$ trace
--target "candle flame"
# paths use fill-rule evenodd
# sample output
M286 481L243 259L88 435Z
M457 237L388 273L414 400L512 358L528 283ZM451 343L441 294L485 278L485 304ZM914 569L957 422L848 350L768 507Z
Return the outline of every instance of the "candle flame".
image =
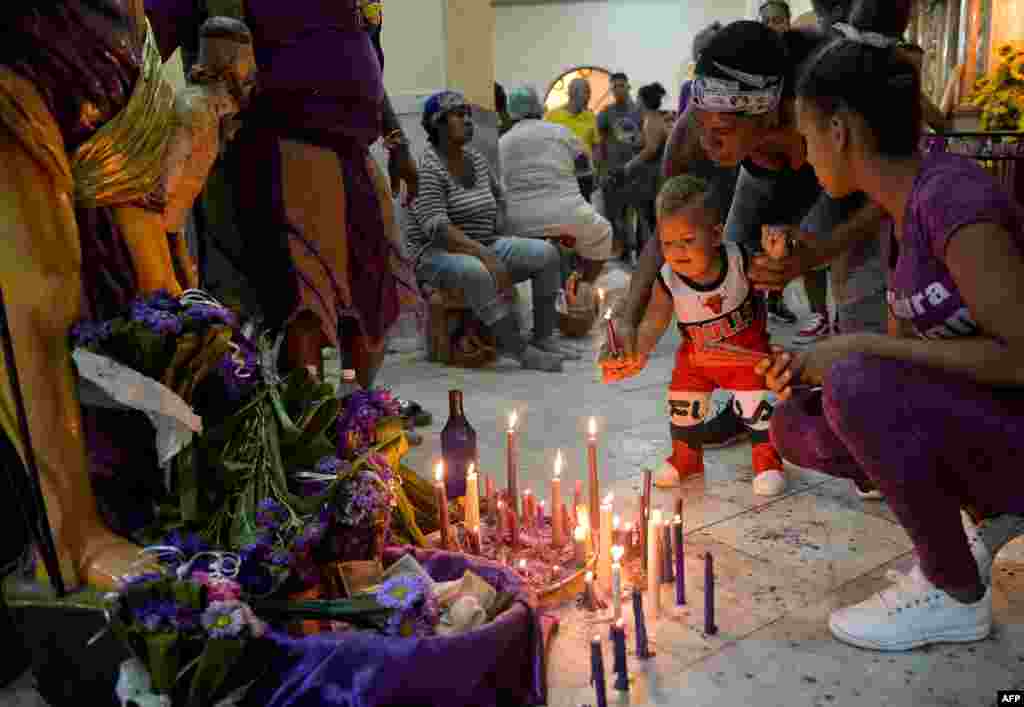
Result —
M595 635L592 640L592 642L596 643L600 643L601 639L600 635Z
M661 524L662 520L662 513L660 509L654 509L651 516L652 522L656 525Z
M614 515L613 518L612 525L615 530L619 529L621 521L620 517L618 515Z
M560 573L561 569L559 565L553 565L552 569L554 574L556 574Z
M631 532L633 530L634 524L633 522L628 522L625 527L625 531L626 530Z
M673 521L674 524L681 524L682 520L681 516L677 514L674 518Z
M587 529L581 525L577 525L574 531L574 539L577 541L581 541L585 540Z
M554 475L556 478L560 477L561 472L564 461L561 449L558 449L556 455L554 466Z
M609 492L605 497L603 501L602 500L602 505L609 506L613 504L614 496L614 492Z
M624 552L624 547L616 545L611 548L611 555L613 563L618 563L620 560Z
M594 578L594 573L591 571L587 571L585 577L585 581L589 583L593 582Z
M517 410L513 409L508 418L509 431L515 431L517 424L518 418L518 414Z
M527 495L531 495L532 493L533 492L529 489L526 489L524 492L524 496Z
M476 474L476 467L475 463L470 463L467 470L467 476L472 476Z
M435 480L438 482L442 482L444 479L444 463L439 461L435 467Z
M520 569L526 569L527 565L527 563L526 559L520 559L519 564Z
M621 618L616 622L616 625L618 629L623 630L624 628L624 620L625 619Z
M504 506L505 505L503 500L499 500L497 503L497 507L501 510Z
M542 509L545 505L545 500L540 500L539 505Z
M609 307L606 312L604 316L605 321L606 320L611 320L612 318L612 308Z
M596 436L597 430L597 425L595 417L590 417L588 425L588 433L590 437Z
M603 288L597 288L597 294L599 301L602 305L605 297L605 292Z

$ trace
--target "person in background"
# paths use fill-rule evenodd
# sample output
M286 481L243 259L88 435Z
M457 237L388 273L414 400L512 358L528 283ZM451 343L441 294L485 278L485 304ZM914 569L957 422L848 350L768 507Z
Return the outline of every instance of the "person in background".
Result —
M600 143L594 153L599 175L608 175L614 170L623 167L633 159L641 149L643 116L631 96L629 80L625 73L618 72L611 75L611 85L614 102L601 111L597 118L597 125ZM626 220L629 194L620 182L606 179L602 187L605 216L613 225L616 246L623 248L623 261L632 264L632 255L636 246L635 235Z
M920 154L920 73L895 44L879 41L875 28L860 19L856 4L849 23L836 27L841 35L816 57L797 86L796 122L807 143L807 156L824 188L835 198L861 191L881 207L893 224L882 237L888 274L889 334L864 333L834 337L800 354L777 353L758 368L786 401L777 407L770 424L771 437L786 460L864 485L877 486L914 546L917 564L890 587L862 602L830 613L829 628L837 640L872 650L904 651L934 643L978 641L990 635L993 618L992 564L1001 547L1024 530L1024 479L1019 462L1024 456L1024 323L1018 312L1024 301L1024 208L972 159L946 153ZM889 0L877 0L874 15L896 12ZM896 38L906 26L894 21ZM797 392L798 384L821 387Z
M791 10L789 4L784 0L767 0L760 5L758 15L762 24L781 34L787 32L791 27Z
M583 145L574 133L564 126L542 119L543 106L535 89L529 86L513 89L509 98L509 113L515 124L499 139L499 150L503 173L507 206L506 230L519 236L533 238L557 235L572 243L583 282L592 285L601 272L605 261L612 257L612 225L583 199L576 176L576 168L584 151Z
M563 361L580 355L562 349L553 337L557 323L555 304L561 283L559 251L553 244L537 239L504 236L505 199L503 190L482 153L467 146L475 134L471 110L460 93L446 91L431 96L425 104L422 125L430 140L419 163L420 193L413 203L408 232L410 255L414 262L417 281L436 287L461 290L476 317L492 331L501 353L517 359L524 369L561 372ZM532 341L524 337L514 303L514 284L531 279L534 327Z
M620 168L611 169L609 175L629 196L628 202L635 207L646 223L648 234L654 234L656 230L655 200L660 186L661 165L671 126L661 108L666 91L659 82L641 87L638 92L642 114L642 146L638 154ZM638 258L645 242L637 237L636 256Z
M499 136L502 135L510 129L513 123L508 111L508 103L507 94L503 86L495 81L494 88L495 111L498 117L498 126Z
M580 191L585 201L590 202L595 186L593 165L594 151L599 141L596 115L589 108L592 92L589 82L583 78L576 78L571 81L568 89L569 101L566 105L549 111L544 117L545 121L562 125L574 133L583 147L584 152L577 161L576 172Z

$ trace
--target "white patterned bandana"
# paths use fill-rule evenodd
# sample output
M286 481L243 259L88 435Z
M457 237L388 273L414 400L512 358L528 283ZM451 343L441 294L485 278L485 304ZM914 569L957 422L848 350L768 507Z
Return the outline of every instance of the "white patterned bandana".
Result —
M706 76L698 76L693 85L692 100L698 109L713 112L758 115L769 113L777 108L781 100L783 84L781 79L775 78L773 84L766 84L759 88L750 88L749 84ZM762 80L766 77L756 77Z

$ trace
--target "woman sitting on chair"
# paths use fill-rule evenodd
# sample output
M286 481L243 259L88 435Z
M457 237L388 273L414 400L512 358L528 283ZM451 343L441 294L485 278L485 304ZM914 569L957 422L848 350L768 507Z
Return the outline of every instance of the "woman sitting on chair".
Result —
M560 259L557 247L543 240L503 236L504 195L484 156L468 146L474 131L471 109L460 93L442 91L426 101L422 122L430 143L419 161L419 193L412 205L412 218L409 223L409 245L418 281L436 288L461 290L476 317L492 331L500 353L517 359L525 369L561 372L563 360L579 358L577 353L563 350L553 338L557 317L555 302L560 285ZM525 339L513 303L515 282L532 281L534 330L532 340Z

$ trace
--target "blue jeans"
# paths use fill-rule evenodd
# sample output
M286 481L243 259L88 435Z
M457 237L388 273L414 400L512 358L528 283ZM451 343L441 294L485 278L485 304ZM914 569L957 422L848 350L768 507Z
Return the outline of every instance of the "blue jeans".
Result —
M422 253L416 267L416 277L419 282L446 289L460 289L476 317L486 326L490 326L513 313L512 301L499 295L496 282L481 260L471 255L451 253L440 248L432 247ZM514 283L531 280L534 308L549 307L554 311L554 303L561 284L560 253L554 245L542 239L511 237L500 237L488 246L505 267ZM554 321L553 313L548 317L540 317L546 321ZM540 339L550 332L536 332Z

